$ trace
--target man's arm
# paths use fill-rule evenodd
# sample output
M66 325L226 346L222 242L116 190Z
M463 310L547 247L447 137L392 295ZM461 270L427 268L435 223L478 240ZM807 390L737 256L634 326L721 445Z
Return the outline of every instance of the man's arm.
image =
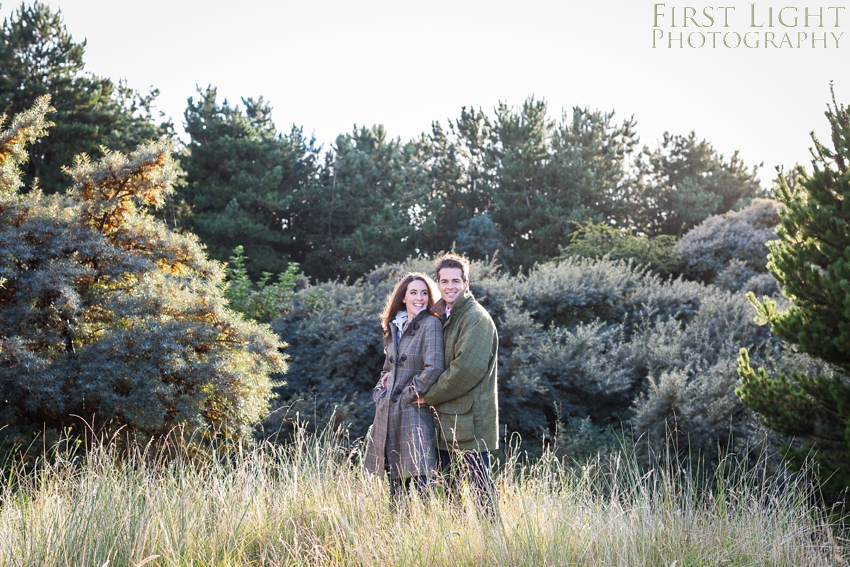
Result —
M495 338L495 327L487 315L481 314L467 329L462 329L454 348L456 357L452 360L446 360L446 371L442 373L436 383L426 393L423 397L425 402L430 405L437 405L464 395L473 389L486 375L491 359L491 352Z

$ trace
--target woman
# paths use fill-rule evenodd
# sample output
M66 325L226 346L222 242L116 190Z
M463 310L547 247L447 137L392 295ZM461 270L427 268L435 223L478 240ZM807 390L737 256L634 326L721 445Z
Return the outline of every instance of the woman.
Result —
M441 320L428 310L439 296L434 281L422 273L410 273L400 280L387 301L381 317L386 357L380 379L372 394L377 407L373 424L367 437L368 443L365 455L365 467L373 474L389 473L391 496L398 497L403 486L408 491L412 481L420 490L426 486L436 467L436 451L434 445L434 420L431 408L413 403L435 383L444 368L444 356Z

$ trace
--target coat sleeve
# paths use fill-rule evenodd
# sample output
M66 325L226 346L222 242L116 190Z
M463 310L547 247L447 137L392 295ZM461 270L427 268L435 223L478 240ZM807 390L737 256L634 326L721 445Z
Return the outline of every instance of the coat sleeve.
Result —
M422 343L424 367L422 371L412 378L410 386L403 393L402 399L408 406L417 398L430 389L444 370L444 351L441 321L434 316L427 316L423 321L423 334Z
M445 361L446 369L435 384L427 391L424 397L427 404L434 406L459 397L471 391L487 375L490 363L496 335L495 327L489 317L479 316L469 322L469 327L459 329L458 339L454 346L455 359Z
M375 403L386 393L386 389L381 387L381 382L384 376L390 372L392 366L389 362L389 352L385 348L385 358L383 367L378 381L372 391L372 398Z

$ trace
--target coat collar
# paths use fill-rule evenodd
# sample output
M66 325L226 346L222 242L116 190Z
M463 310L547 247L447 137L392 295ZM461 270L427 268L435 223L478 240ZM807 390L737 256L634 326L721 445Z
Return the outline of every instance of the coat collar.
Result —
M431 310L427 309L423 309L412 318L410 318L406 310L402 310L398 312L395 318L392 322L392 324L400 334L401 333L414 322L418 321L431 312Z
M406 310L400 310L392 322L400 331L404 329L404 327L407 323L408 318L408 314Z

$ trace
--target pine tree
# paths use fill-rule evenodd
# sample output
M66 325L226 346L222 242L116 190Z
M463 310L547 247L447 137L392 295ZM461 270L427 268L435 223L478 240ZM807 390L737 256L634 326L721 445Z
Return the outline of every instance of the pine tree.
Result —
M206 246L211 257L225 262L237 246L242 246L248 259L245 266L249 274L256 279L265 271L279 273L285 271L291 259L302 263L309 253L303 210L306 194L316 175L317 149L294 127L287 136L278 133L271 117L271 106L262 99L243 99L244 109L232 106L226 101L218 103L216 89L211 87L199 93L198 101L190 99L185 115L187 132L191 140L180 163L187 175L178 195L190 212L183 219L184 226L199 236Z
M308 211L305 227L311 231L306 240L312 249L302 264L305 273L320 279L331 279L361 276L382 263L397 262L419 251L426 232L432 228L431 216L436 207L429 190L427 172L417 157L415 144L402 144L399 139L389 139L382 125L370 127L354 127L352 133L338 136L333 148L327 153L319 174L319 182L312 187L304 207Z
M47 132L48 97L42 97L32 109L17 116L0 134L0 280L5 280L0 291L0 423L5 424L5 449L28 444L36 432L78 430L85 420L97 427L121 428L142 438L157 436L180 424L201 432L216 430L233 437L245 436L266 411L272 388L270 374L286 370L281 340L267 327L248 321L228 309L222 294L223 265L207 259L196 237L177 234L146 211L162 204L172 189L174 169L168 142L146 144L128 155L110 151L95 163L82 155L67 172L73 183L67 195L45 195L36 188L22 195L20 167L26 160L26 147Z
M768 268L779 283L783 294L794 303L786 310L780 312L775 301L765 298L760 302L750 295L762 322L769 323L773 332L799 350L826 363L827 369L813 375L800 372L771 378L763 368L753 370L746 350L740 351L739 370L742 382L737 392L745 404L758 413L763 423L772 429L806 441L801 447L787 447L787 455L799 465L810 453L815 456L830 489L839 490L850 485L850 168L850 113L844 105L837 104L833 92L832 103L825 113L831 127L832 149L828 148L812 134L814 145L811 174L799 167L793 188L781 174L775 197L784 205L776 240L769 244Z
M168 121L155 126L152 105L159 91L153 90L147 95L142 95L122 83L116 84L108 79L84 72L84 54L86 42L75 42L64 25L60 11L54 11L46 4L37 1L28 7L24 2L10 18L5 19L0 30L0 112L11 115L28 110L41 95L50 95L53 109L51 118L57 123L48 136L29 145L29 160L22 165L24 182L28 187L36 177L43 192L54 193L67 188L68 179L61 170L80 153L97 154L101 146L114 150L129 151L141 143L171 134L172 126Z
M433 122L430 134L424 134L414 142L415 158L423 167L427 175L428 199L431 205L426 218L429 225L422 231L420 244L422 252L435 252L451 250L454 244L463 239L462 233L478 232L475 225L492 227L498 238L485 242L478 241L470 242L471 246L458 246L464 253L476 258L492 255L494 251L504 247L496 228L489 216L475 219L477 215L485 215L491 200L483 181L484 175L485 138L490 128L489 121L483 112L463 107L461 117L444 128L440 122Z
M435 227L427 241L426 249L432 251L445 250L452 246L478 260L495 254L510 270L558 257L560 246L566 245L575 221L622 219L624 163L637 139L631 118L616 125L612 114L575 107L558 122L547 116L547 103L530 97L517 109L500 102L492 119L481 111L463 109L460 117L445 130L438 124L433 125L431 134L419 140L417 156L427 167L432 198L439 205L431 209Z
M739 207L755 197L763 196L754 168L748 169L736 152L727 160L705 140L699 140L692 131L687 137L665 133L659 147L652 151L646 146L635 160L636 175L626 199L628 222L634 228L649 235L666 234L680 236L710 216L724 213Z

